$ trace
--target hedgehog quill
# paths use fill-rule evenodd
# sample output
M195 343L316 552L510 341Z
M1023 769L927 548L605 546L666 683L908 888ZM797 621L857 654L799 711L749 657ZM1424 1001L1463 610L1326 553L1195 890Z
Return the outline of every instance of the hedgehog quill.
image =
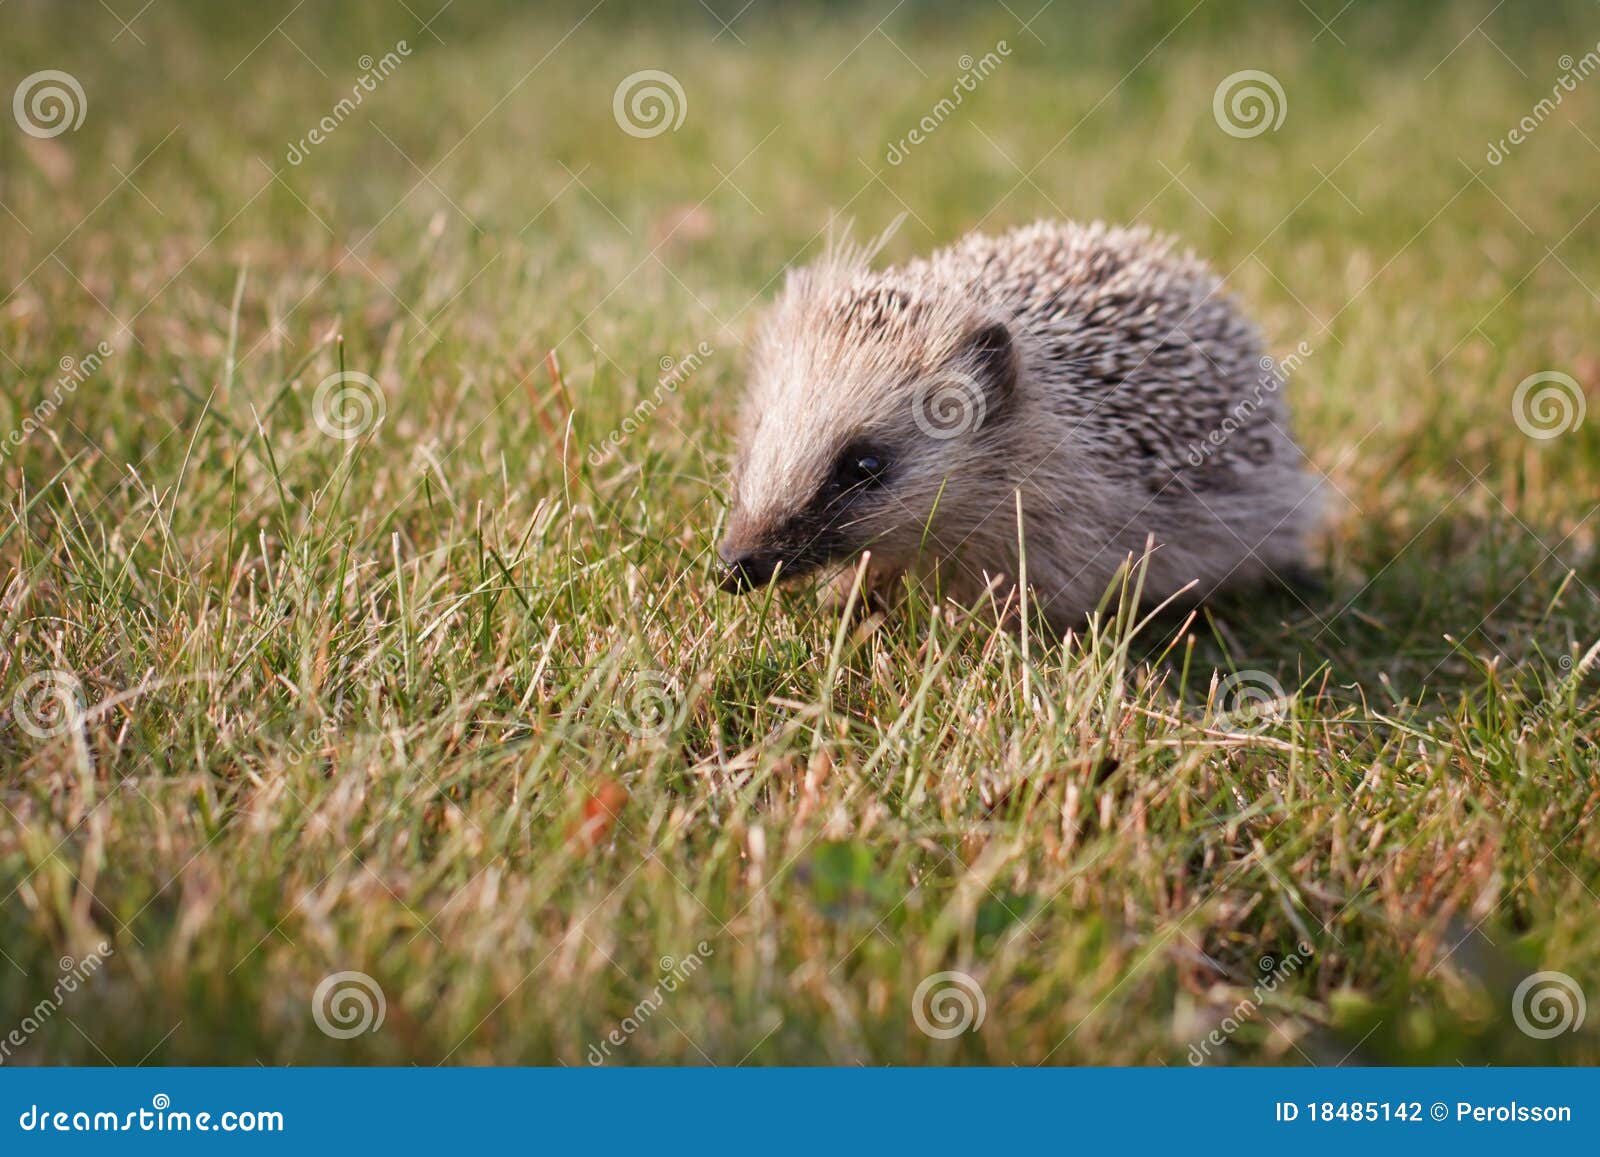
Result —
M1150 603L1298 573L1318 514L1317 488L1289 431L1287 406L1255 329L1204 263L1148 230L1042 221L998 236L972 234L948 248L890 269L872 269L877 244L834 244L817 264L791 272L757 337L734 475L732 508L719 550L722 588L735 592L842 567L870 551L871 583L880 590L907 574L960 601L1014 594L1025 562L1029 595L1053 625L1070 628L1095 608L1130 559L1145 559L1144 595Z

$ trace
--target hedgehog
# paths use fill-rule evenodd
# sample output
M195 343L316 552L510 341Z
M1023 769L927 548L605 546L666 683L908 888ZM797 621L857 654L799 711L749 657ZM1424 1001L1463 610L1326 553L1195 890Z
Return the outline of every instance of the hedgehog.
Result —
M1149 229L1043 221L999 235L972 234L933 255L880 271L872 266L887 234L871 245L833 244L817 263L790 272L754 343L724 536L718 546L721 588L734 592L825 573L853 582L854 563L866 555L870 589L886 590L901 576L931 583L938 595L1002 607L1023 589L1048 622L1064 630L1086 619L1137 560L1146 603L1203 598L1226 587L1305 576L1307 540L1317 518L1317 489L1290 432L1281 371L1263 354L1259 334L1205 263Z

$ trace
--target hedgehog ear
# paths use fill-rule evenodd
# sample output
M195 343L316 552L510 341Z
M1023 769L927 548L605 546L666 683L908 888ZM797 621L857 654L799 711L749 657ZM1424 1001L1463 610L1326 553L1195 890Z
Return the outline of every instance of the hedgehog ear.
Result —
M1013 391L1017 376L1017 353L1010 332L1004 323L993 322L978 329L968 336L963 345L964 358L989 396L991 405L1006 401Z

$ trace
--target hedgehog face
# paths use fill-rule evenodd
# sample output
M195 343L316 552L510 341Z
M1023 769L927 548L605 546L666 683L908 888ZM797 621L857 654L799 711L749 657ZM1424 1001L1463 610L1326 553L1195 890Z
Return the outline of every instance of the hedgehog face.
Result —
M1018 372L1018 356L1007 326L953 295L920 294L881 279L823 292L802 276L789 284L758 344L727 532L719 548L724 590L739 591L805 575L871 550L876 565L889 570L909 568L928 545L965 533L949 512L982 504L981 489L1003 472L1006 413Z

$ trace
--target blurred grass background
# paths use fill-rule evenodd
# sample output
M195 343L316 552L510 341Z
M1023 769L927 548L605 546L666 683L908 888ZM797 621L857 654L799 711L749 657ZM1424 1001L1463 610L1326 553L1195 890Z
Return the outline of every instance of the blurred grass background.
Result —
M1590 78L1498 166L1485 155L1600 38L1596 5L1103 3L847 4L362 4L8 3L0 11L4 91L43 68L70 72L86 95L82 127L45 140L0 124L0 434L17 429L63 370L105 340L116 353L0 463L0 696L41 672L70 672L93 711L49 739L0 726L0 1011L33 1009L67 956L112 943L108 969L33 1033L20 1059L89 1062L582 1062L675 962L706 941L706 965L611 1062L1178 1063L1259 981L1259 959L1311 943L1312 957L1209 1060L1594 1061L1592 1031L1535 1041L1510 1022L1510 987L1539 966L1596 982L1593 687L1581 660L1600 634L1593 522L1600 468L1596 422L1538 441L1512 421L1512 390L1531 373L1559 370L1594 391L1600 90ZM706 582L746 338L784 267L813 255L836 214L872 233L903 212L891 259L1047 215L1141 222L1172 232L1215 262L1279 351L1313 348L1288 390L1303 443L1334 497L1322 598L1248 598L1128 640L1115 629L1044 654L928 615L841 634L797 591L768 606L718 601ZM319 1034L309 1011L318 979L342 969L369 973L387 994L384 1027L348 1041ZM920 979L950 968L976 977L988 999L984 1025L947 1042L917 1031L910 1005ZM313 392L342 360L380 383L385 420L350 443L318 431ZM1221 131L1211 104L1222 79L1247 68L1271 73L1286 95L1282 126L1246 140ZM1265 736L1218 728L1213 671L1268 671L1293 702ZM617 85L645 68L669 72L683 89L682 126L644 140L612 115ZM902 164L886 154L1001 40L1010 54ZM701 342L712 354L607 460L587 455ZM289 152L401 40L404 62L298 164Z

